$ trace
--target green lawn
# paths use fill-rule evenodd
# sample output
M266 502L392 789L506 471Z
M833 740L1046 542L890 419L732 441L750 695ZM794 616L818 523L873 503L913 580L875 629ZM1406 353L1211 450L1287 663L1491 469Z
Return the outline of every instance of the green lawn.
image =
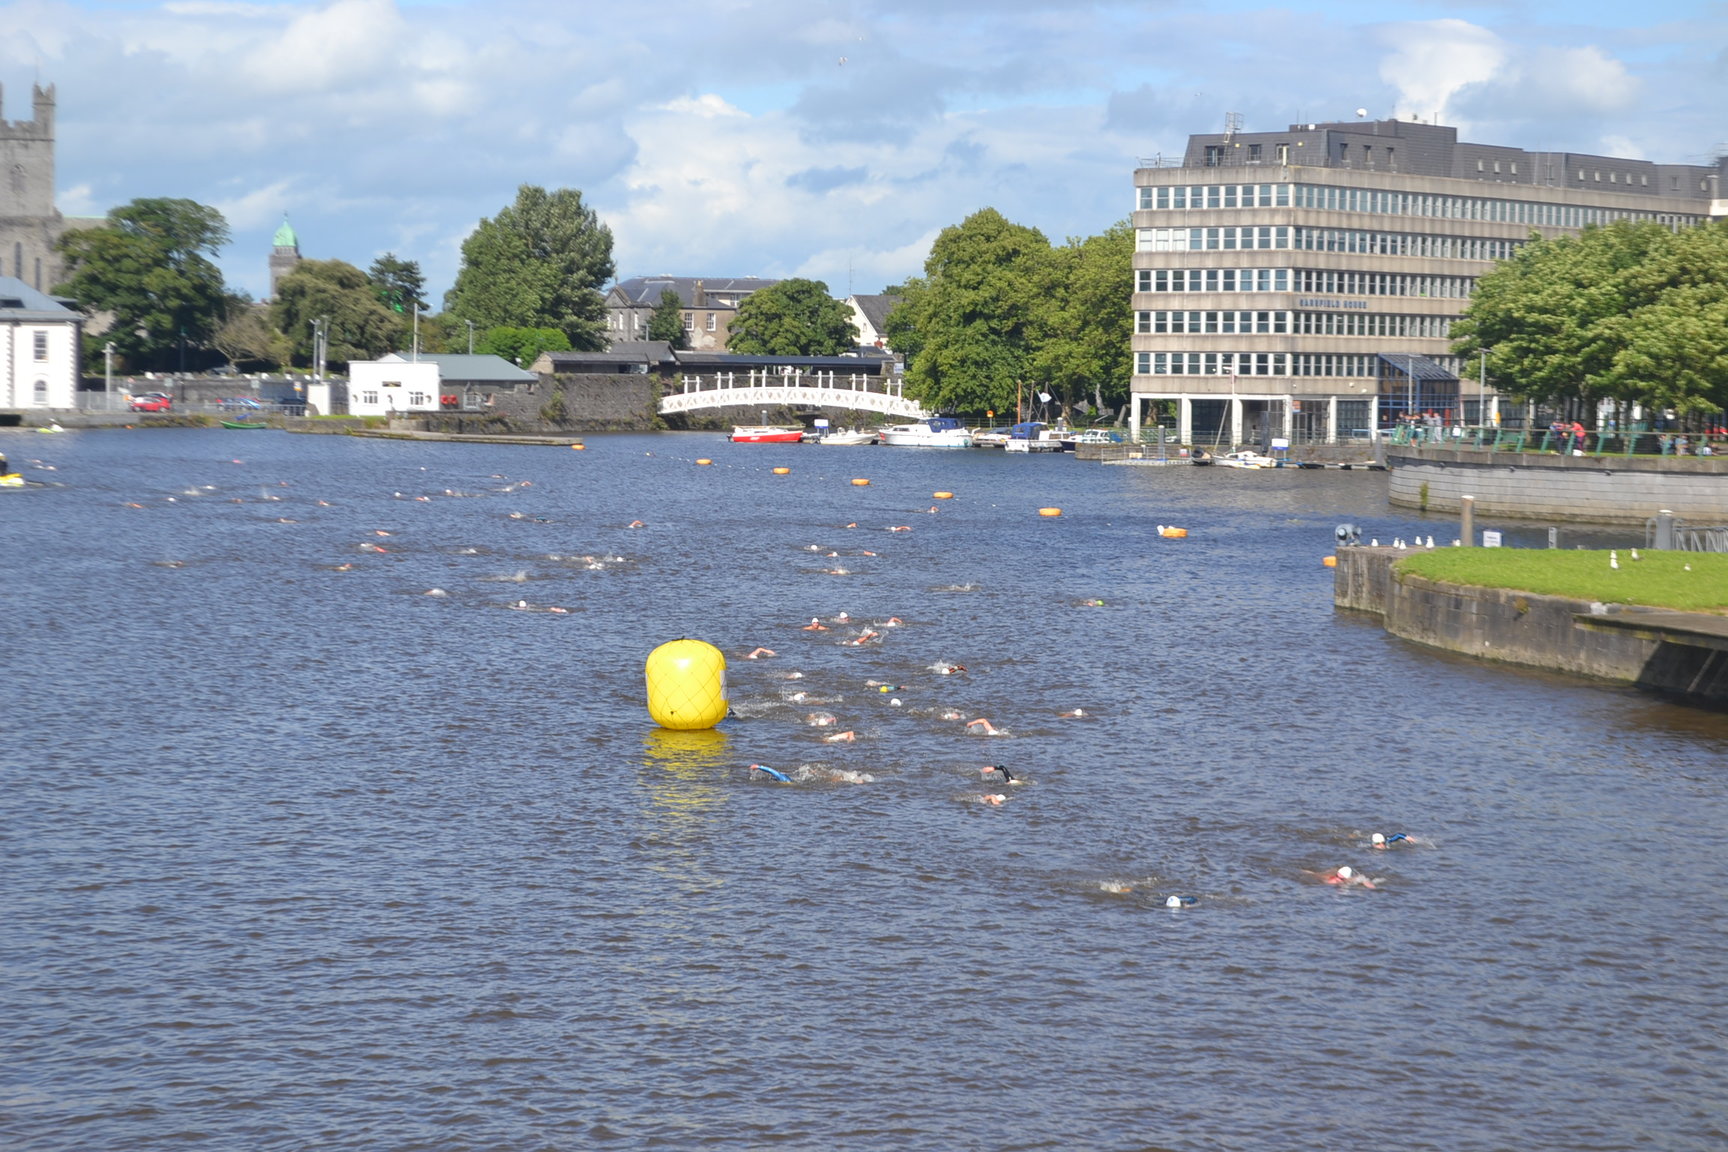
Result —
M1608 551L1576 551L1499 548L1442 548L1409 556L1398 564L1399 569L1432 579L1467 585L1505 588L1590 601L1644 605L1692 611L1728 612L1728 554L1639 551L1640 560L1632 561L1630 548L1617 550L1619 569L1610 568Z

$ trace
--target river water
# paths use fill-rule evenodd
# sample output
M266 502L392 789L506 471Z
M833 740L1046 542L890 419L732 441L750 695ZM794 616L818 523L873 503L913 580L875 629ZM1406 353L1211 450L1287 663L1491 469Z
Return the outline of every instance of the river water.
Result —
M1615 687L1489 666L1412 647L1332 608L1325 556L1340 520L1386 540L1454 531L1388 507L1381 474L1125 467L977 452L728 445L712 434L594 437L585 451L205 430L7 434L0 449L58 488L0 495L4 902L0 928L0 1146L12 1149L1332 1149L1716 1149L1728 1142L1728 1060L1723 1051L1728 719ZM685 635L725 650L734 715L712 733L668 734L646 718L641 668L652 646ZM1349 863L1378 887L1329 887L1317 875ZM1392 852L1367 849L1375 830L1414 838ZM982 782L988 764L1005 764L1022 784ZM790 786L750 773L756 761L793 776ZM892 616L880 643L844 643Z

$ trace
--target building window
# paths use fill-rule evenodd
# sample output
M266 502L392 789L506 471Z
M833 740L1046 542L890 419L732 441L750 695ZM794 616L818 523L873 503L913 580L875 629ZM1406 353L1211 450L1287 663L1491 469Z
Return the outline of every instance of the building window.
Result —
M695 329L694 313L682 313L684 330L692 333Z
M1283 165L1287 165L1289 161L1289 151L1290 145L1287 143L1276 144L1278 164Z
M368 390L361 392L361 404L376 405L379 403L379 392Z
M1514 175L1518 175L1518 165L1516 161L1509 162L1509 174Z
M33 390L34 396L34 400L36 404L46 406L49 401L47 380L40 380L35 381Z
M35 330L33 334L33 356L35 361L44 362L49 359L48 348L48 333L44 330Z
M717 331L717 314L711 312L706 315L706 329L709 333Z
M1223 155L1223 148L1219 145L1206 145L1204 151L1204 166L1211 167L1220 166Z
M428 405L429 399L427 394L419 392L414 392L409 394L408 401L410 406L417 407L422 407Z
M1609 183L1617 183L1617 176L1618 174L1614 172L1610 172L1609 177Z
M1485 171L1485 161L1479 158L1476 163L1476 170L1480 173Z
M1597 170L1593 172L1594 182L1601 182L1601 172Z
M1249 164L1259 164L1262 160L1262 144L1258 143L1251 143L1249 146Z

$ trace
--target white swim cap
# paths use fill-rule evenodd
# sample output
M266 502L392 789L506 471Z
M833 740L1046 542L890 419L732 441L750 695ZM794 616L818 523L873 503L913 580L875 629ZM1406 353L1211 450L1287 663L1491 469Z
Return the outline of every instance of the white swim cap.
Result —
M1165 906L1169 908L1178 908L1182 906L1182 901L1180 897L1176 895L1169 895L1165 902Z
M1384 844L1386 839L1383 833L1376 832L1372 834L1371 841L1373 844L1378 845Z
M1349 866L1343 866L1338 868L1336 874L1339 878L1348 879L1353 876L1353 869Z

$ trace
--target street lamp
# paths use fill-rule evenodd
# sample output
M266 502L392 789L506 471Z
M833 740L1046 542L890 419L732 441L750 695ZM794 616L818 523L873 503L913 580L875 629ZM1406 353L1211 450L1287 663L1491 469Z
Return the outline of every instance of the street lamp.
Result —
M1484 347L1480 348L1478 423L1485 426L1489 423L1487 411L1486 378L1486 360L1491 349Z
M470 320L465 320L468 330L468 353L472 356L474 349L474 335L475 323Z
M115 346L111 340L104 345L105 371L105 393L111 396L113 391L112 382L113 377L112 368L113 357L115 350Z

